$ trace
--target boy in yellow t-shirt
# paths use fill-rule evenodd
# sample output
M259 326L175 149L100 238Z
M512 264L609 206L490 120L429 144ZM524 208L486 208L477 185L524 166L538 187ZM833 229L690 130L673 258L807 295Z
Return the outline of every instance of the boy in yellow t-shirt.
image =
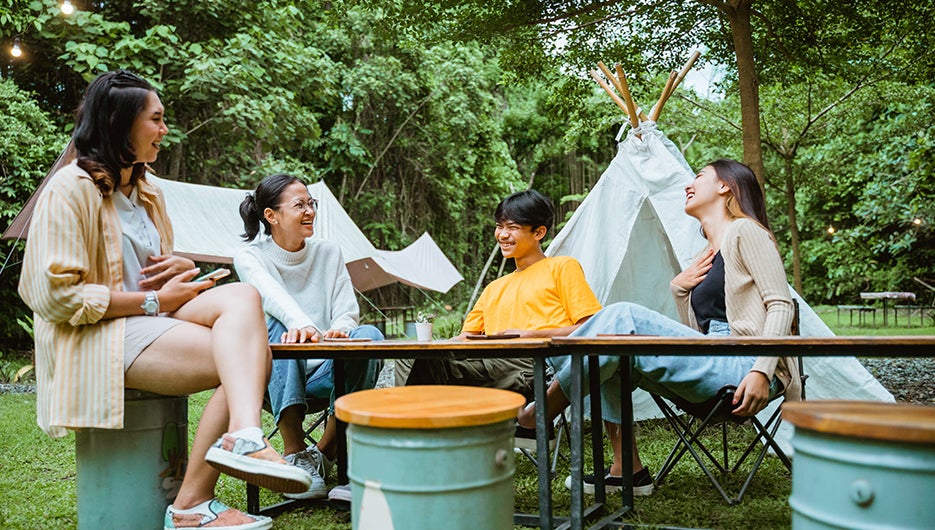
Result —
M602 307L585 280L583 269L575 259L570 257L546 257L540 245L554 219L554 212L550 200L533 189L511 194L499 204L494 215L496 222L495 236L504 258L514 258L516 266L515 271L494 281L488 285L466 318L461 333L451 340L464 340L468 334L516 334L523 338L565 336L576 329ZM475 359L453 360L420 359L412 363L398 360L397 384L453 384L499 388L517 391L531 399L533 387L533 360L526 358L510 359ZM412 367L407 380L404 373L408 364Z

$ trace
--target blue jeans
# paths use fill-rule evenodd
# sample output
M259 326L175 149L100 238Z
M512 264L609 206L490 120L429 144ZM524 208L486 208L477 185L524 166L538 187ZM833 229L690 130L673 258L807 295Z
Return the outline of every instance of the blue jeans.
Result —
M305 410L307 397L330 399L329 412L333 412L334 397L333 360L329 359L316 367L312 373L306 374L306 360L274 360L268 388L268 395L272 412L277 423L283 409L298 404ZM345 360L345 393L374 388L382 366L382 360ZM375 326L363 325L352 330L348 335L352 338L369 338L373 340L384 340L384 336ZM267 318L267 325L270 343L280 343L282 334L287 331L284 325L276 319Z
M715 396L720 389L728 385L738 385L749 372L755 361L755 356L637 356L629 358L631 365L630 391L638 387L655 394L669 398L679 397L693 403L703 402ZM620 302L608 306L594 315L570 336L591 337L601 334L628 334L662 336L705 336L698 331L642 306L626 302ZM599 359L601 388L602 415L604 419L619 424L621 420L619 396L621 387L619 362L626 357L600 355ZM565 396L571 396L570 356L548 358ZM712 321L709 327L709 335L730 335L729 324L721 321ZM778 382L774 377L770 386L770 398L774 397L780 388ZM585 361L584 373L587 378L588 368Z

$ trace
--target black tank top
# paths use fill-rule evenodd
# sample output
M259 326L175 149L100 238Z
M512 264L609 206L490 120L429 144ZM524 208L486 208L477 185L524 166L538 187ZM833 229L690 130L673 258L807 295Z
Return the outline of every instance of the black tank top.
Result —
M711 320L727 321L725 303L724 282L724 262L719 250L714 257L711 268L704 279L691 292L691 306L698 324L703 333L707 334Z

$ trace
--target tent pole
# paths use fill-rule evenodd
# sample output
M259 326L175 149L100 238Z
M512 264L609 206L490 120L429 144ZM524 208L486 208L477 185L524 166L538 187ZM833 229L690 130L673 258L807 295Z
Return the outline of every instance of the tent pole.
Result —
M492 264L493 261L500 249L497 243L489 256L476 283L467 307L467 311L469 312L473 306L477 298L480 289L482 285L487 272Z

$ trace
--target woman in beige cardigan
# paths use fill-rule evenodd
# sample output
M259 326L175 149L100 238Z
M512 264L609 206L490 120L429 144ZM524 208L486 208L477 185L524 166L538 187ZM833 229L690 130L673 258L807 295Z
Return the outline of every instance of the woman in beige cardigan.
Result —
M677 303L681 323L639 305L623 302L606 306L575 332L572 336L592 336L605 333L668 336L727 335L756 336L789 335L794 309L782 261L767 220L763 195L754 174L747 166L732 160L721 159L706 165L686 189L685 212L699 220L708 244L691 265L672 280L670 286ZM789 400L800 396L797 366L792 358L727 356L710 357L660 356L632 358L631 389L639 387L663 397L680 398L693 403L709 401L723 386L736 385L733 414L750 417L763 409L772 398L784 392ZM614 452L614 462L604 475L608 490L620 490L623 454L620 425L618 356L600 356L602 409ZM549 359L557 374L546 395L548 413L552 418L567 406L571 380L567 357ZM650 495L653 490L652 476L641 464L634 439L632 449L634 495ZM534 405L520 413L519 422L524 427L534 427ZM593 492L594 476L585 476L584 491Z

